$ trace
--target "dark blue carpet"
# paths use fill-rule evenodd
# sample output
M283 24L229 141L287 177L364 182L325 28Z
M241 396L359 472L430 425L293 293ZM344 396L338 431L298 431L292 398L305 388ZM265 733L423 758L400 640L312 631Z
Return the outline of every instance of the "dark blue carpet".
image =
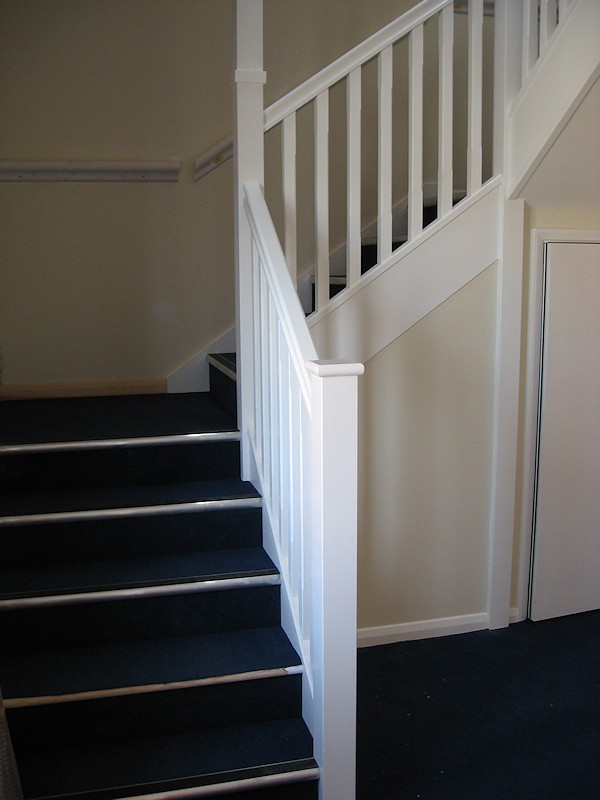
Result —
M402 800L410 798L433 800L596 800L600 795L600 611L541 622L523 622L504 629L361 649L358 658L358 800Z

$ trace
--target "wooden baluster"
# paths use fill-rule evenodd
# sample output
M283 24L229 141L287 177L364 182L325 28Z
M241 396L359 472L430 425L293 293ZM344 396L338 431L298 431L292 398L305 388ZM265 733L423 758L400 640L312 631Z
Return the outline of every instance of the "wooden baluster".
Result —
M329 178L328 174L329 166L328 150L329 142L329 97L327 89L316 97L315 104L315 235L316 257L316 310L323 308L329 300Z
M483 27L483 0L469 0L469 50L468 73L468 147L467 170L467 194L472 194L481 187L482 179L482 49Z
M294 285L297 279L297 200L296 177L296 113L294 112L283 120L282 127L282 166L283 188L284 222L284 251L286 260Z
M557 25L557 19L558 9L557 0L542 0L540 7L540 55L546 50L549 41Z
M439 127L438 144L438 217L441 218L451 211L453 200L453 60L454 20L453 6L449 5L439 14L439 84L438 123Z
M409 162L408 179L409 183L408 210L408 240L415 238L423 230L423 73L424 47L423 26L421 25L411 31L409 38L409 78L410 82L409 95Z
M379 95L378 118L378 207L377 260L380 264L391 255L392 231L392 98L393 76L393 49L390 44L378 56L378 91Z
M346 275L347 285L351 286L359 280L361 273L361 67L350 72L347 81L347 246Z
M522 65L522 85L526 81L538 58L538 5L537 0L524 0L523 7L523 42Z

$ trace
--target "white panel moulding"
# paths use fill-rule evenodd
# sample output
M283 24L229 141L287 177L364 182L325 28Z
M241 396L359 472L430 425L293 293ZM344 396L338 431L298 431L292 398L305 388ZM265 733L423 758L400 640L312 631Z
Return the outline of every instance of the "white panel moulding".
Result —
M9 182L178 182L181 163L178 159L158 162L123 161L0 161L0 181Z

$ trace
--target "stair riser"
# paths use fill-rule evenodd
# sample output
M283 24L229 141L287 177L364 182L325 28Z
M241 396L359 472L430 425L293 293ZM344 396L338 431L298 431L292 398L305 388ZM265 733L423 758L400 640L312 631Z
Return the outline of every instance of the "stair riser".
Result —
M63 452L19 453L0 455L0 484L3 493L16 492L43 492L86 489L100 487L177 483L239 477L239 443L235 441L203 442L165 446L127 446L104 449L79 450Z
M19 751L42 748L50 743L53 748L145 738L156 730L156 725L160 720L160 735L167 736L214 728L291 718L301 714L301 675L290 675L275 678L159 692L13 709L7 709L7 715L14 749L18 759Z
M161 555L206 550L261 546L261 508L239 508L235 509L192 513L171 513L148 516L36 524L0 527L0 551L2 555L2 567L84 562L108 559Z
M0 609L0 653L34 652L39 649L45 650L146 639L193 635L203 633L279 625L280 597L279 585L252 588L186 593L186 594L95 602L84 602L75 604L12 610Z
M209 371L211 391L211 395L220 406L225 411L235 420L237 413L237 393L236 382L230 378L217 368L210 364Z

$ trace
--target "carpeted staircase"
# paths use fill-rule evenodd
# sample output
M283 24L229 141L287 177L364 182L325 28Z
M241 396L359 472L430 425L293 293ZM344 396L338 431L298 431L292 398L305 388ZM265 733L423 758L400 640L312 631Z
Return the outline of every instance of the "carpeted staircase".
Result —
M280 625L280 576L261 546L261 497L239 477L239 437L233 417L235 361L217 356L211 360L211 393L2 402L0 412L0 685L25 800L52 798L99 800L130 797L218 797L316 799L318 770L312 756L312 741L301 715L302 666Z

